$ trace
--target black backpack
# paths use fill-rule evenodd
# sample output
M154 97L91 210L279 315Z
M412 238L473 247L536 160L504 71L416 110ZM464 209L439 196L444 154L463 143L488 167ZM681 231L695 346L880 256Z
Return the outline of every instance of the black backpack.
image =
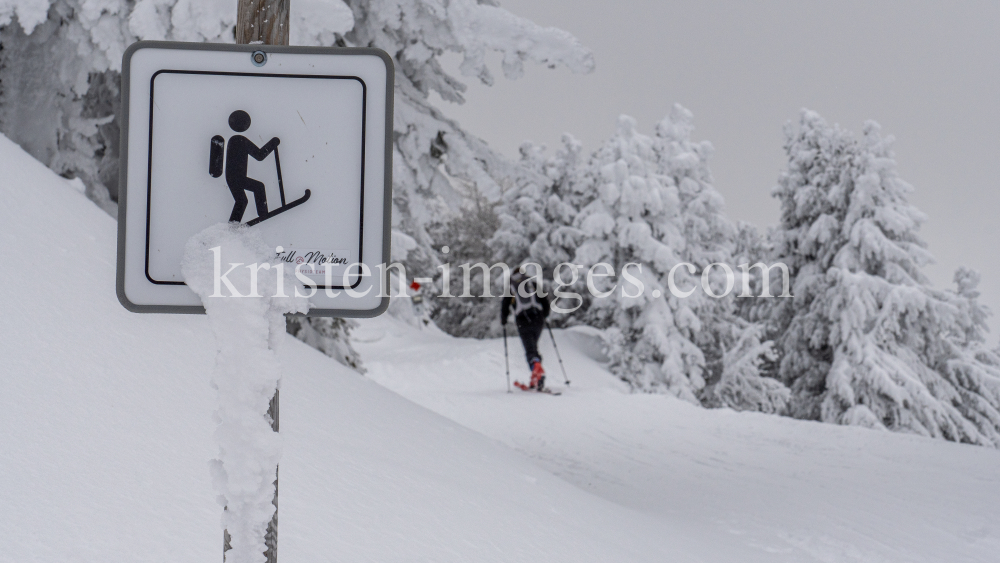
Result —
M516 287L512 288L514 296L514 314L515 318L522 315L529 319L533 320L540 317L544 309L537 295L536 288L534 282L527 282L524 288L529 295L526 297L522 296Z

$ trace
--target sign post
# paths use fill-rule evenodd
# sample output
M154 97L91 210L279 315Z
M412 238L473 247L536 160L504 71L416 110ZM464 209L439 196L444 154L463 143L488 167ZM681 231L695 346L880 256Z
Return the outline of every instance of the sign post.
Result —
M204 313L201 298L185 285L180 264L187 239L219 222L236 222L258 231L276 253L276 259L311 291L309 316L372 317L388 308L387 273L390 239L393 66L390 56L377 49L287 47L289 32L289 0L239 0L236 45L147 42L132 44L122 59L122 161L120 186L117 290L120 303L130 311L146 313ZM277 511L266 535L267 562L276 561ZM273 431L278 432L279 409L277 392L268 408ZM277 479L274 502L277 509Z
M236 44L289 45L289 30L290 0L239 0L236 29Z
M239 0L238 7L236 31L236 44L289 45L290 0ZM276 469L273 501L275 512L268 526L265 538L266 551L266 563L276 563L277 559L278 485L278 470ZM280 390L276 389L268 409L272 431L279 432L279 402ZM285 197L277 149L275 145L274 154L282 208L286 207ZM217 168L211 172L217 177L221 175L222 169L216 165L224 159L212 157L210 165ZM223 554L224 562L226 552L230 547L229 531L224 531ZM221 136L215 136L212 145L216 153L221 155ZM245 209L247 196L243 193L242 203ZM246 120L248 128L250 119L247 114ZM307 189L305 199L311 193ZM235 220L231 214L230 221Z

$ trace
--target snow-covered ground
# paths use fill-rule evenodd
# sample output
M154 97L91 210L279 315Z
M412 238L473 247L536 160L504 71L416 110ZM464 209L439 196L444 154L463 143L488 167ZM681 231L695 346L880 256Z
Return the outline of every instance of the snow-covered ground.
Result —
M370 378L424 406L514 448L564 480L609 501L654 516L663 534L679 531L701 543L706 556L722 553L719 561L926 562L1000 562L1000 451L897 434L793 420L769 415L703 409L666 396L633 394L602 367L598 340L585 330L554 331L572 384L566 388L549 336L544 334L541 348L552 387L565 392L558 397L518 391L507 395L502 342L455 339L431 327L422 331L388 317L364 321L356 335ZM509 340L512 378L529 378L517 336Z
M1000 553L1000 451L901 435L801 422L776 417L699 409L666 397L632 394L604 370L594 338L585 332L557 331L572 384L561 397L506 391L501 342L462 340L385 317L364 322L356 336L370 376L362 377L291 338L282 349L281 428L284 442L279 521L279 561L596 561L894 561L996 562ZM114 294L115 223L64 181L0 136L0 240L6 261L0 272L0 562L218 561L222 553L218 514L207 462L217 454L212 440L214 393L208 383L215 355L214 339L205 316L132 315L119 306ZM527 375L517 339L510 340L512 376ZM547 339L543 348L551 382L558 388L561 376Z
M220 561L222 548L220 512L211 486L208 461L218 454L212 440L214 393L208 383L215 356L214 337L204 316L139 315L126 312L115 299L116 224L75 189L0 136L0 239L6 264L0 270L0 351L0 561L19 563ZM581 491L504 446L422 408L289 338L282 350L281 427L285 449L280 468L279 557L283 562L386 561L626 561L703 560L697 545L676 533L664 538L654 518Z

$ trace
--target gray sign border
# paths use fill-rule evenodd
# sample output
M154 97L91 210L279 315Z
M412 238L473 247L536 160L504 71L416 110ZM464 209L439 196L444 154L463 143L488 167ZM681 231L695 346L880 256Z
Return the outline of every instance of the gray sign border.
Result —
M123 55L121 78L121 102L120 121L121 125L118 218L118 240L116 290L119 302L129 311L138 313L205 314L204 306L158 305L141 305L133 303L126 297L124 289L127 192L128 141L130 106L131 57L140 49L163 49L244 52L249 55L257 51L276 53L303 54L356 55L378 56L386 64L386 120L384 165L385 171L383 226L382 264L389 264L391 245L393 107L394 97L394 65L390 56L383 50L371 48L314 47L298 47L263 45L245 45L152 41L141 41L130 45ZM368 310L338 309L312 309L304 316L350 318L368 318L378 316L387 310L390 297L382 297L379 307ZM388 288L388 268L384 268L383 288Z

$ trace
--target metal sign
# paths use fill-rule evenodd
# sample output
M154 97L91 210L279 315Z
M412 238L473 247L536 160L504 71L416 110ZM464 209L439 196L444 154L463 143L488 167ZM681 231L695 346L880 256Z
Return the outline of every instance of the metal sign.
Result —
M183 284L181 261L187 239L215 223L236 221L258 230L292 272L296 267L316 288L310 315L358 317L379 315L388 305L383 264L389 262L393 67L388 54L376 49L355 49L142 42L132 45L124 55L122 78L122 165L120 178L117 292L121 304L133 312L203 313L200 298Z

